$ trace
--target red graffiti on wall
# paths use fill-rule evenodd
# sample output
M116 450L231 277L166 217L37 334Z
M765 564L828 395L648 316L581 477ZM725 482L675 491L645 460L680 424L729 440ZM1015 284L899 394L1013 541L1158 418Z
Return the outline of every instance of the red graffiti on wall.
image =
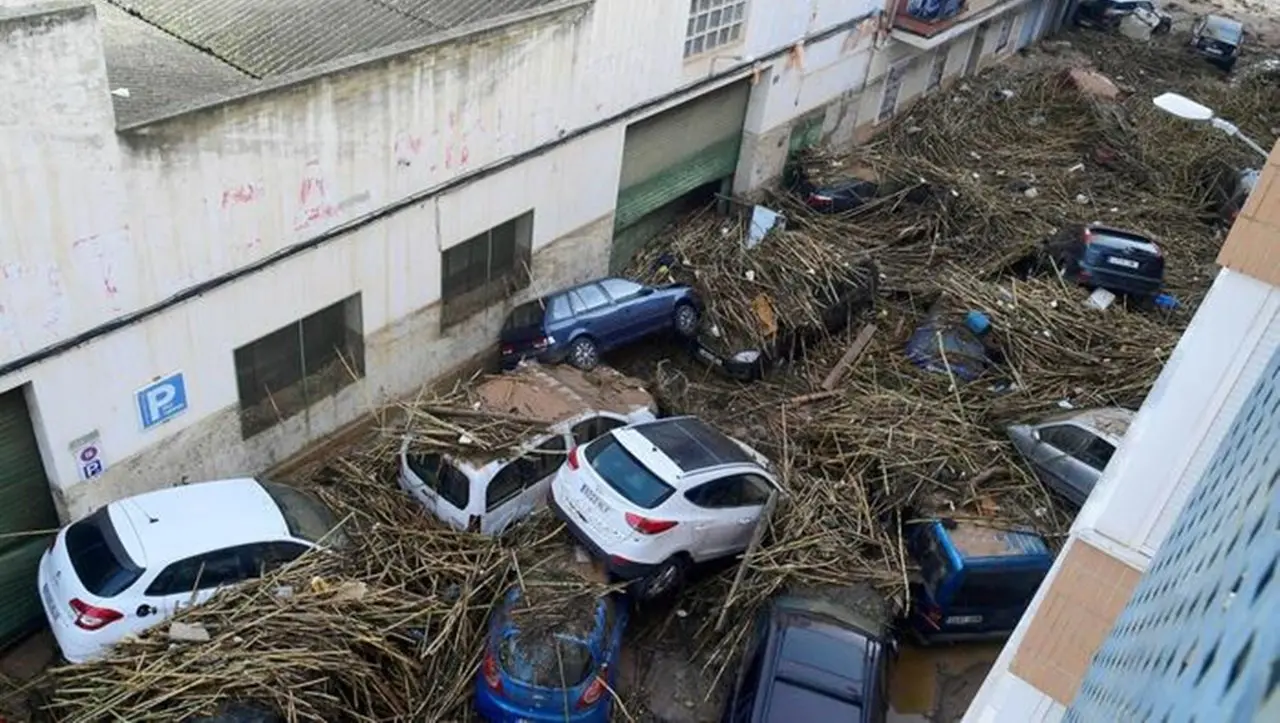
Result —
M261 184L250 182L225 189L222 194L221 201L221 208L225 210L233 206L251 204L263 196L264 189Z
M319 161L312 161L307 164L299 190L299 210L295 218L295 230L301 230L318 220L327 219L337 214L338 210L329 200L324 179L321 173Z
M422 155L424 142L421 136L401 132L397 137L393 150L397 166L402 167L408 167Z

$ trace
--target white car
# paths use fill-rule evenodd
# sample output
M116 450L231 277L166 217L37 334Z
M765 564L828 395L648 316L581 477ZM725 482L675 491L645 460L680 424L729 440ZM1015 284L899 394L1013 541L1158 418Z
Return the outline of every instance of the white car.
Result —
M740 554L747 547L765 505L773 492L783 494L767 460L754 450L694 417L674 417L617 429L586 445L574 448L551 485L550 504L578 540L604 561L612 576L633 581L633 591L644 600L661 596L680 586L690 565Z
M165 489L119 500L60 530L39 563L38 584L44 611L62 654L69 662L80 663L104 657L111 645L167 620L180 606L203 603L219 589L259 576L265 570L290 561L319 544L332 547L342 543L334 514L313 496L289 487L246 478L199 483Z
M546 423L546 431L516 443L514 455L494 455L481 452L468 456L417 448L412 430L406 435L399 452L399 486L420 502L428 513L450 526L496 536L543 505L550 481L572 447L586 443L615 428L655 419L657 404L641 383L605 366L586 372L567 366L546 367L527 362L509 373L490 377L473 389L473 405L477 411L516 415Z

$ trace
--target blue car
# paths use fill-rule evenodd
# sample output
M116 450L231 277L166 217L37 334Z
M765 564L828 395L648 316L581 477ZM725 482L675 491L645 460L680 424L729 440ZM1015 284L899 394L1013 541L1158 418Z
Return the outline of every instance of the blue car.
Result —
M597 599L593 609L584 609L582 620L551 627L538 620L538 613L531 613L528 621L537 627L522 626L518 609L521 599L520 589L512 588L493 617L483 663L476 679L475 707L483 718L493 723L519 723L539 721L550 723L608 723L613 698L608 690L614 688L623 631L627 621L626 607L608 597Z
M908 535L908 551L920 568L921 579L911 584L912 609L907 613L906 630L918 642L924 644L956 642L1004 640L1012 633L1054 561L1054 555L1043 538L1033 532L1006 530L947 520L933 520L912 525Z
M672 331L687 339L697 334L702 306L696 294L689 285L646 286L626 279L611 277L581 284L517 306L508 316L500 333L500 350L504 368L511 368L525 358L547 363L567 362L580 369L589 370L598 364L601 353L660 333Z

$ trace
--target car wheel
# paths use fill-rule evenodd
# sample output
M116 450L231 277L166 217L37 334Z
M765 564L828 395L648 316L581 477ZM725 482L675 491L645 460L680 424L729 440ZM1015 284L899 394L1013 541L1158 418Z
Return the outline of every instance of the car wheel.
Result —
M588 371L595 368L599 362L599 354L595 342L589 338L580 337L571 344L568 354L568 359L571 365L581 370Z
M658 570L639 581L636 591L641 600L650 601L664 596L679 589L684 581L686 570L686 564L683 558L675 556L666 561Z
M691 304L686 303L682 303L677 305L674 312L673 325L676 333L682 337L689 338L694 336L697 332L699 320L699 315L697 311Z

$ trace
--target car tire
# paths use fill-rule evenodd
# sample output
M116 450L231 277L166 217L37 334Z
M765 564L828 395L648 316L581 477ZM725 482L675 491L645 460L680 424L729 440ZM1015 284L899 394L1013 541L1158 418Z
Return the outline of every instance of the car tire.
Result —
M690 303L683 302L676 305L673 314L673 328L677 335L687 339L696 336L700 320L700 316L696 308Z
M579 337L571 343L566 358L572 367L585 371L589 371L595 368L599 363L599 351L595 342L590 337Z
M684 582L687 571L688 563L684 557L677 555L670 558L659 567L656 571L637 581L634 587L634 593L640 601L651 601L665 597L680 589Z

